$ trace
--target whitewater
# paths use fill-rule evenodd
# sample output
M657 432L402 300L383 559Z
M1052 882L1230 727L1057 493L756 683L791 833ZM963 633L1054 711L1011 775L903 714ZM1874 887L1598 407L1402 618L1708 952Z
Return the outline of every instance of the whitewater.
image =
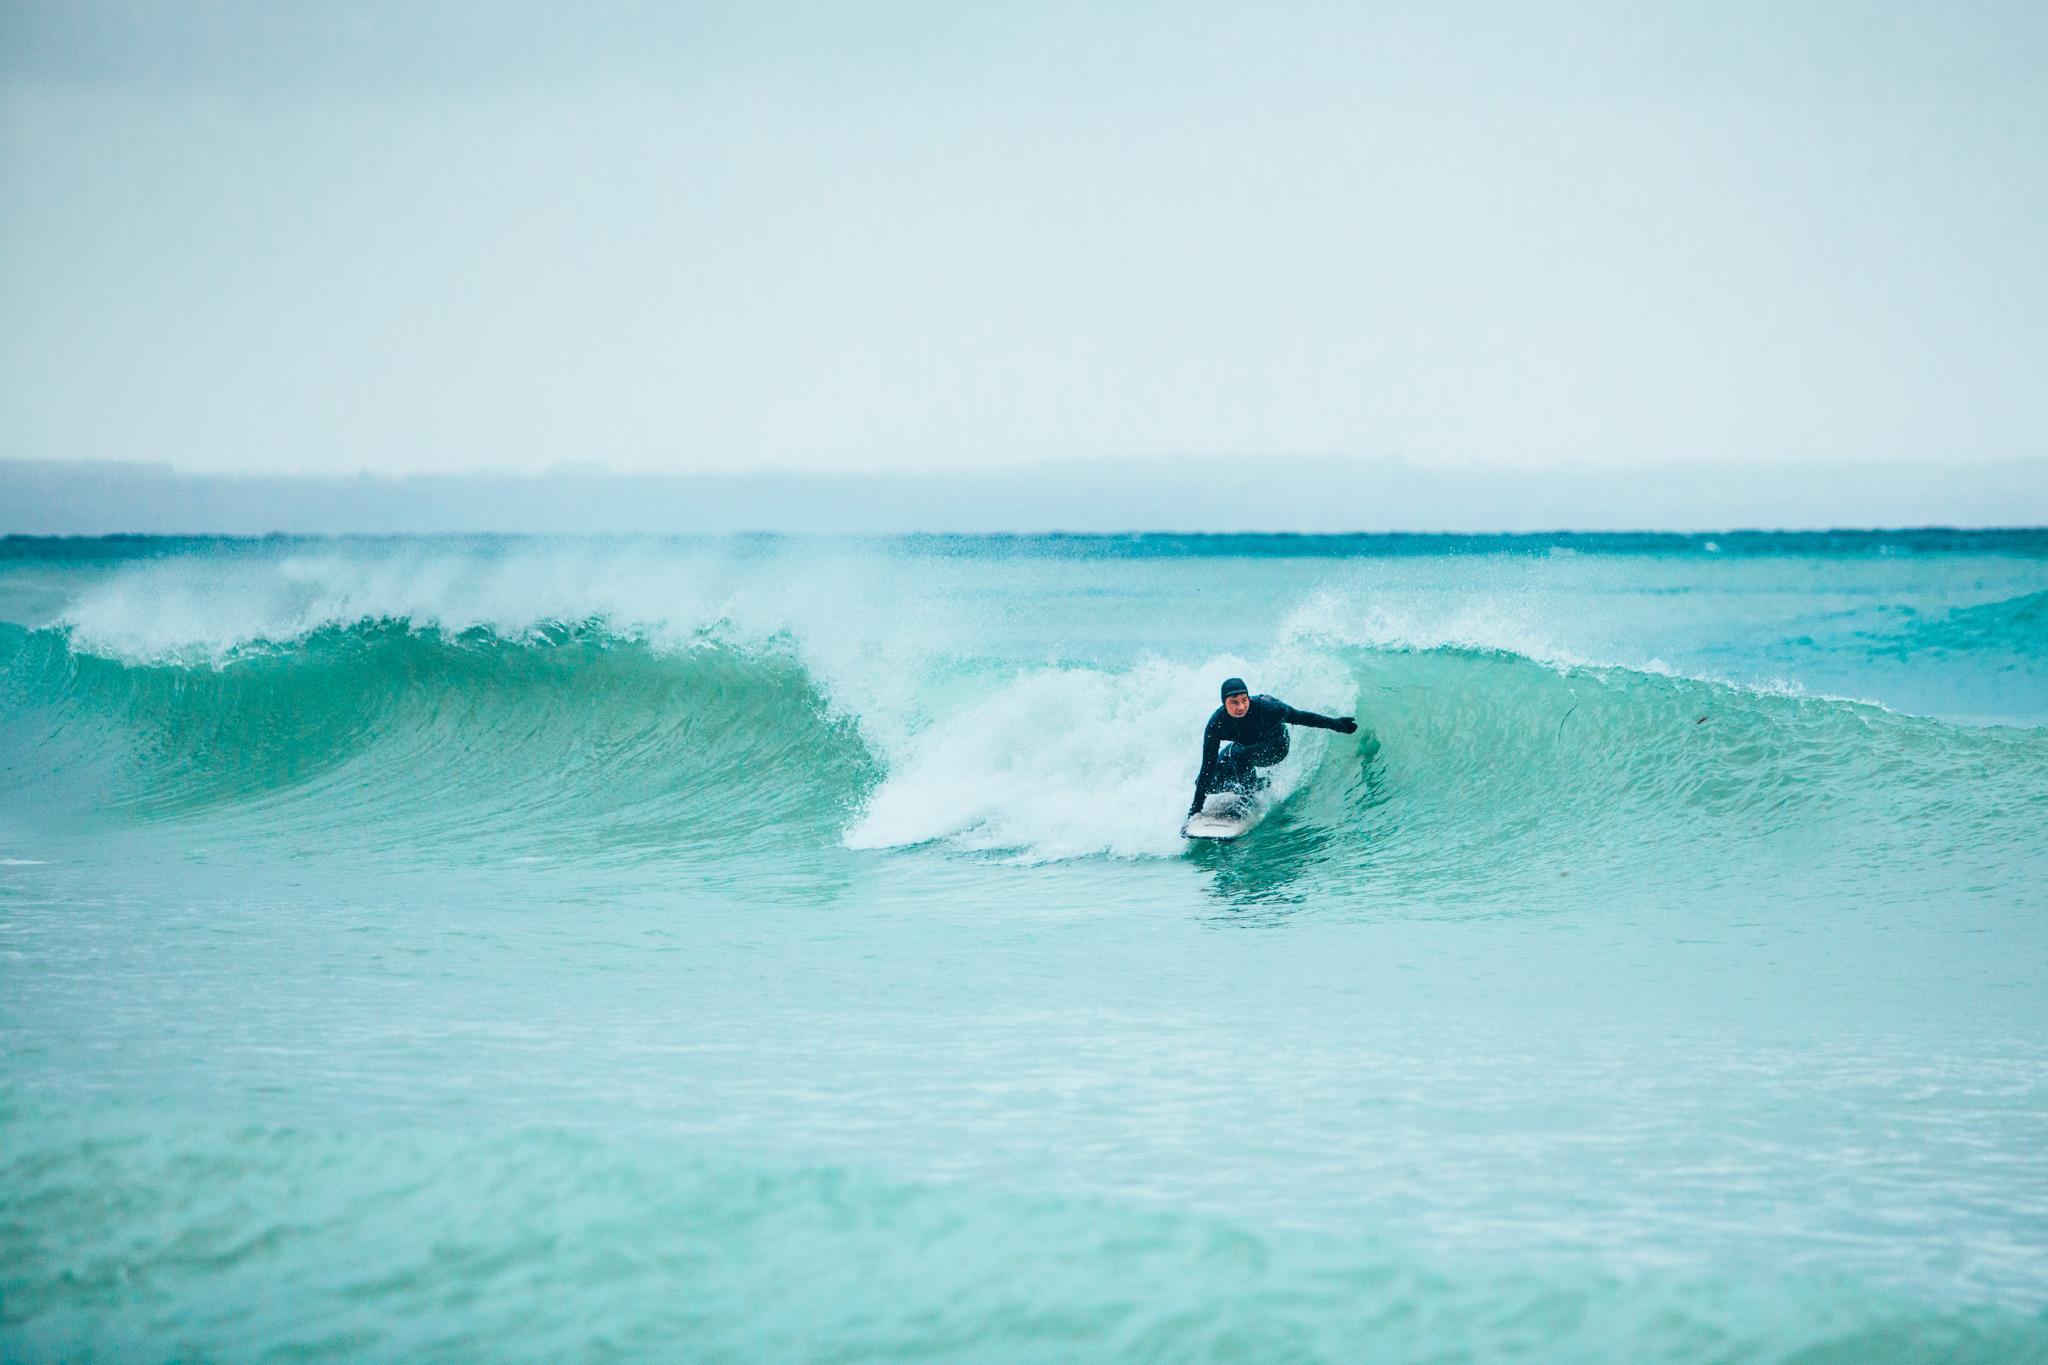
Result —
M2048 1361L2048 531L1710 535L4 539L0 556L0 1352L6 1360ZM1264 823L1234 846L1189 846L1178 835L1219 681L1234 674L1302 709L1359 718L1356 736L1298 730Z

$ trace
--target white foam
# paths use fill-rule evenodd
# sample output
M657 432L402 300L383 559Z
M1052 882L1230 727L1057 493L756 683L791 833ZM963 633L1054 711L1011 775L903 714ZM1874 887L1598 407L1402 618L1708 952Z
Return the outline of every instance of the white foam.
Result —
M1296 652L1258 661L1223 655L1195 666L1153 660L1125 673L1081 668L1034 670L906 741L889 763L889 776L844 839L851 848L882 848L942 841L960 849L1009 851L1032 861L1101 854L1131 857L1176 854L1184 847L1178 832L1197 775L1203 726L1217 704L1216 686L1233 673L1304 708L1350 713L1355 694L1348 674L1328 658ZM1274 800L1282 800L1313 772L1324 751L1323 732L1300 730L1290 759L1271 770Z

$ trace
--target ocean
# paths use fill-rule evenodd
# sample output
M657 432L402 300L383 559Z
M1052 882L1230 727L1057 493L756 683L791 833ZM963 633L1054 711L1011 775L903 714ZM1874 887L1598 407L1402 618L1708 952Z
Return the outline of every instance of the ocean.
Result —
M22 1360L2048 1362L2048 531L1711 535L5 539L0 560L0 1358ZM1238 844L1189 846L1177 835L1220 680L1234 674L1300 708L1359 718L1357 735L1298 730L1264 822Z

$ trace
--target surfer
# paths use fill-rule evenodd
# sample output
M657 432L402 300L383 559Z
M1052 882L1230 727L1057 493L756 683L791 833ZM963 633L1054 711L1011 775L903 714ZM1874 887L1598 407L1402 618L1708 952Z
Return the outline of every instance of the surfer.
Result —
M1243 680L1232 676L1221 685L1222 706L1212 715L1205 728L1202 761L1189 814L1199 812L1211 792L1234 791L1250 794L1267 782L1255 770L1281 762L1289 752L1288 724L1303 725L1350 734L1358 729L1353 717L1334 718L1297 710L1269 695L1251 696Z

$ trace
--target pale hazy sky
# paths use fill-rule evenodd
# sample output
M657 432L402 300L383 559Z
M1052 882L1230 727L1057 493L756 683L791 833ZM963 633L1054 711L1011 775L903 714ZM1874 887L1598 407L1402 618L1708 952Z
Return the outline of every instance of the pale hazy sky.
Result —
M3 4L0 19L0 458L162 460L189 471L518 471L582 461L635 470L956 468L1087 457L1233 453L1399 455L1414 463L1964 462L2048 456L2048 4L1003 5Z

